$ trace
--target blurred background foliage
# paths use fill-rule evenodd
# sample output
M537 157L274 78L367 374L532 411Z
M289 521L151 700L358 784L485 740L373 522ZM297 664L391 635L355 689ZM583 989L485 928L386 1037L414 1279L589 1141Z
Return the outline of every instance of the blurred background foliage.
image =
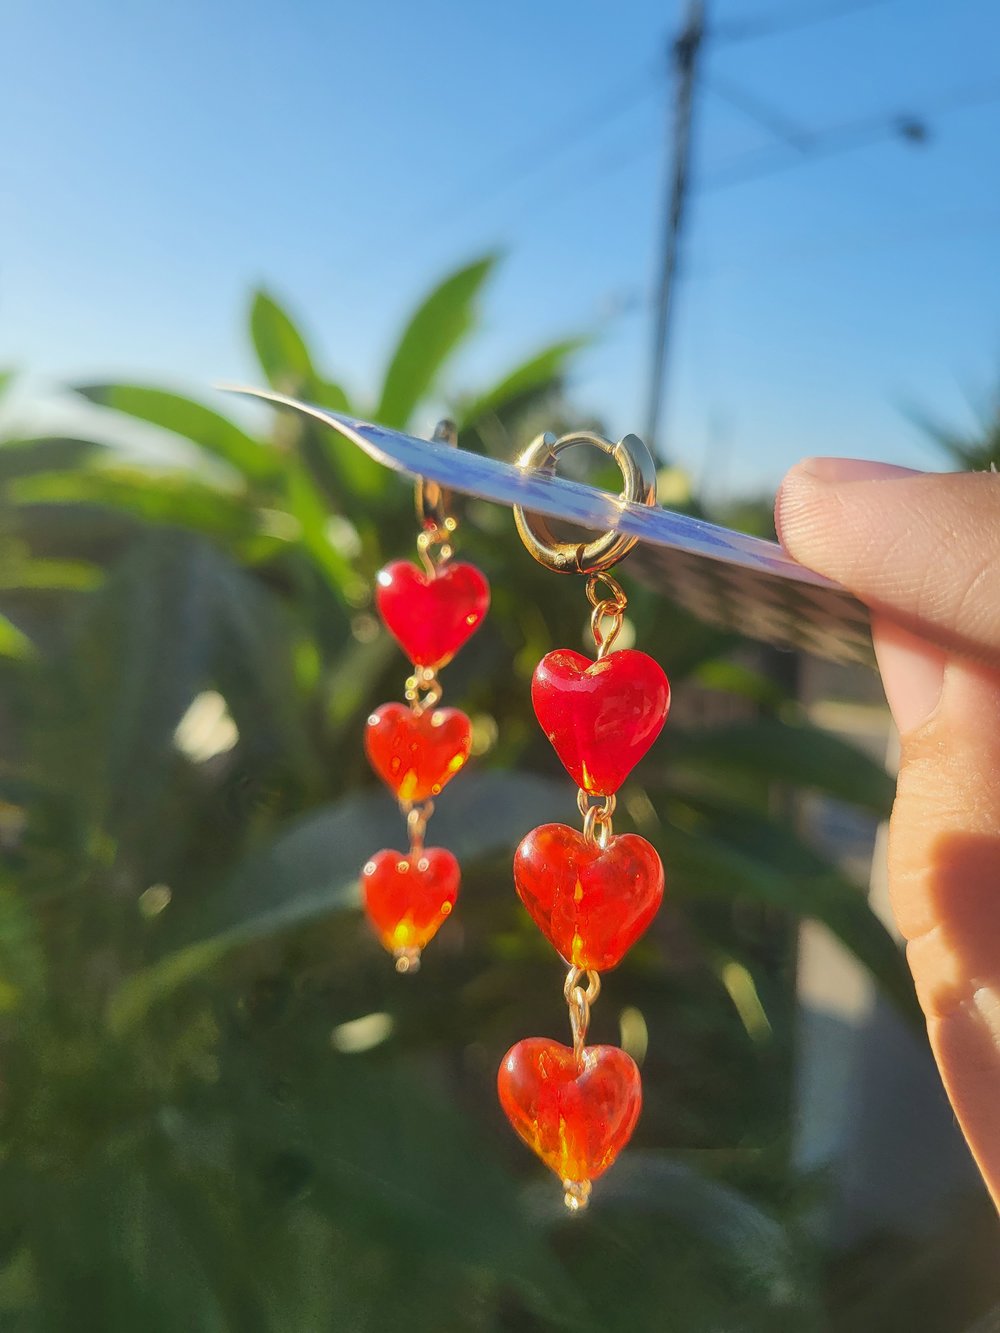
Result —
M495 1105L494 1070L509 1044L525 1034L565 1032L560 965L518 905L508 875L513 845L535 823L574 816L573 792L529 713L528 684L535 660L554 645L583 645L584 594L532 563L504 511L475 502L464 506L460 551L488 572L495 594L488 622L444 675L446 698L475 719L475 761L440 802L431 837L463 858L464 894L417 977L398 978L358 913L357 870L374 849L402 844L400 815L366 770L360 734L371 707L400 696L407 667L372 615L372 579L384 560L411 553L415 531L410 488L328 432L287 413L254 431L190 398L152 386L95 382L74 391L119 419L114 439L5 437L0 454L0 848L0 1190L0 1327L245 1333L713 1330L960 1329L990 1298L958 1222L948 1265L926 1266L940 1238L833 1252L814 1223L827 1183L796 1167L796 925L821 920L863 965L906 1023L920 1028L903 957L853 881L803 835L796 793L819 793L876 821L887 815L893 786L880 764L815 726L766 658L635 586L629 612L638 643L664 663L678 692L666 735L623 792L621 820L657 844L668 868L668 900L655 926L604 988L593 1036L622 1043L642 1062L647 1103L634 1145L581 1218L563 1217L558 1186L514 1139ZM437 285L404 328L374 401L354 402L317 362L295 323L271 294L253 296L249 332L262 375L275 389L402 428L427 426L428 405L443 403L459 423L461 445L507 457L537 429L574 420L565 389L578 338L541 348L482 389L448 392L449 360L475 328L478 301L496 261L487 256ZM169 433L170 451L143 452L146 427ZM935 1323L927 1273L952 1320ZM137 447L122 449L121 418L135 423Z

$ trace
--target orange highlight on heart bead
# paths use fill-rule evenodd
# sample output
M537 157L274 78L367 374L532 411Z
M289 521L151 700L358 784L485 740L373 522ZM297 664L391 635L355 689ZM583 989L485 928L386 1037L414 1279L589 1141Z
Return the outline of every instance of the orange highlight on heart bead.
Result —
M567 1206L574 1209L586 1205L590 1183L608 1169L628 1142L638 1121L642 1105L641 1080L636 1063L622 1050L609 1046L584 1047L579 1063L573 1049L546 1038L529 1038L514 1045L504 1058L498 1073L498 1091L501 1104L515 1131L564 1184Z
M365 748L373 768L400 801L406 803L420 802L437 796L447 783L466 764L471 748L471 723L465 714L456 709L440 708L417 713L400 703L389 703L378 708L368 719L365 732Z
M446 664L477 629L486 615L490 600L489 583L475 566L465 563L446 563L429 575L408 561L394 561L379 572L376 583L376 604L385 625L415 666L436 669Z
M575 651L564 649L548 653L537 665L532 682L532 700L538 721L573 780L589 794L603 796L614 794L659 735L669 710L670 690L667 677L657 662L645 653L629 649L610 653L596 662Z
M536 924L567 962L583 970L605 971L617 965L630 947L646 930L662 902L664 883L663 865L657 852L649 842L635 834L614 835L603 849L569 826L549 823L532 831L522 841L515 854L513 870L517 892Z
M419 963L420 953L452 911L458 895L460 880L460 866L451 852L441 848L426 848L407 854L389 849L378 852L363 866L362 877L365 912L385 948L395 955L399 971L415 971Z

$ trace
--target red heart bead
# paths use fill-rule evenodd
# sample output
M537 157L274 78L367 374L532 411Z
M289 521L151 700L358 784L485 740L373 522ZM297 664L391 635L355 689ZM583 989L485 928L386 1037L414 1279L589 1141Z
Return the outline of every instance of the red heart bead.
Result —
M450 779L466 764L471 748L471 724L465 713L449 708L434 709L417 714L401 703L390 703L380 707L368 718L365 731L365 748L373 768L400 801L406 803L418 802L437 796Z
M529 1038L514 1045L504 1058L498 1073L499 1100L515 1131L567 1186L596 1179L609 1167L629 1141L639 1117L642 1101L640 1070L628 1054L613 1046L584 1047L579 1065L573 1049L546 1038Z
M548 824L531 831L520 844L514 858L514 879L519 896L537 925L566 961L582 969L604 971L617 965L631 945L644 933L657 911L663 896L664 874L660 857L649 842L634 833L612 836L603 850L574 829L560 824Z
M429 576L409 561L395 561L383 568L377 576L376 601L383 622L415 666L436 669L446 664L480 625L489 607L490 591L486 578L476 567L465 563L445 564Z
M388 849L375 853L363 868L362 877L365 911L383 945L398 956L413 960L434 935L453 909L459 891L460 869L456 858L446 849L429 847L409 854Z
M596 662L579 653L564 649L548 653L537 665L532 682L532 700L537 718L565 767L578 786L592 795L605 796L614 794L659 735L669 710L670 687L663 669L648 655L635 650L619 650Z

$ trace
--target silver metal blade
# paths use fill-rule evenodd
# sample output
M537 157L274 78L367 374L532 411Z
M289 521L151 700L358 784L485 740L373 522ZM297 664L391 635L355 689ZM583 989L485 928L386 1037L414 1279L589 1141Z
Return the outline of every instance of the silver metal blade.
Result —
M783 648L796 648L834 660L874 664L867 609L842 587L800 566L772 543L662 508L625 504L613 495L575 481L520 471L514 464L426 440L334 412L271 391L236 385L218 386L291 409L319 421L387 467L414 477L421 476L453 490L510 507L515 505L598 532L613 528L639 539L628 565L645 583L707 621Z

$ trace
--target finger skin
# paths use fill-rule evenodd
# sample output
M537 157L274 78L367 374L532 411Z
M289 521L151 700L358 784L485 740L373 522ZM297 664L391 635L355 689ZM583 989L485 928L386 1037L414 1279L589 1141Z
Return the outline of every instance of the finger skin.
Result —
M915 474L901 468L875 480L825 481L811 469L830 460L809 460L789 472L780 490L775 516L782 542L793 557L844 585L870 607L960 656L970 656L1000 668L1000 475L991 473Z
M941 699L929 720L901 740L901 763L889 834L889 883L893 912L907 944L907 955L935 1058L960 1124L995 1201L1000 1205L1000 725L1000 674L955 660L946 665Z
M885 469L865 480L863 463L845 468L834 460L810 460L788 474L775 509L779 533L789 553L804 564L845 584L873 610L873 634L887 695L901 733L901 760L889 839L890 894L938 1067L960 1124L995 1202L1000 1206L1000 477L992 474L925 475Z

